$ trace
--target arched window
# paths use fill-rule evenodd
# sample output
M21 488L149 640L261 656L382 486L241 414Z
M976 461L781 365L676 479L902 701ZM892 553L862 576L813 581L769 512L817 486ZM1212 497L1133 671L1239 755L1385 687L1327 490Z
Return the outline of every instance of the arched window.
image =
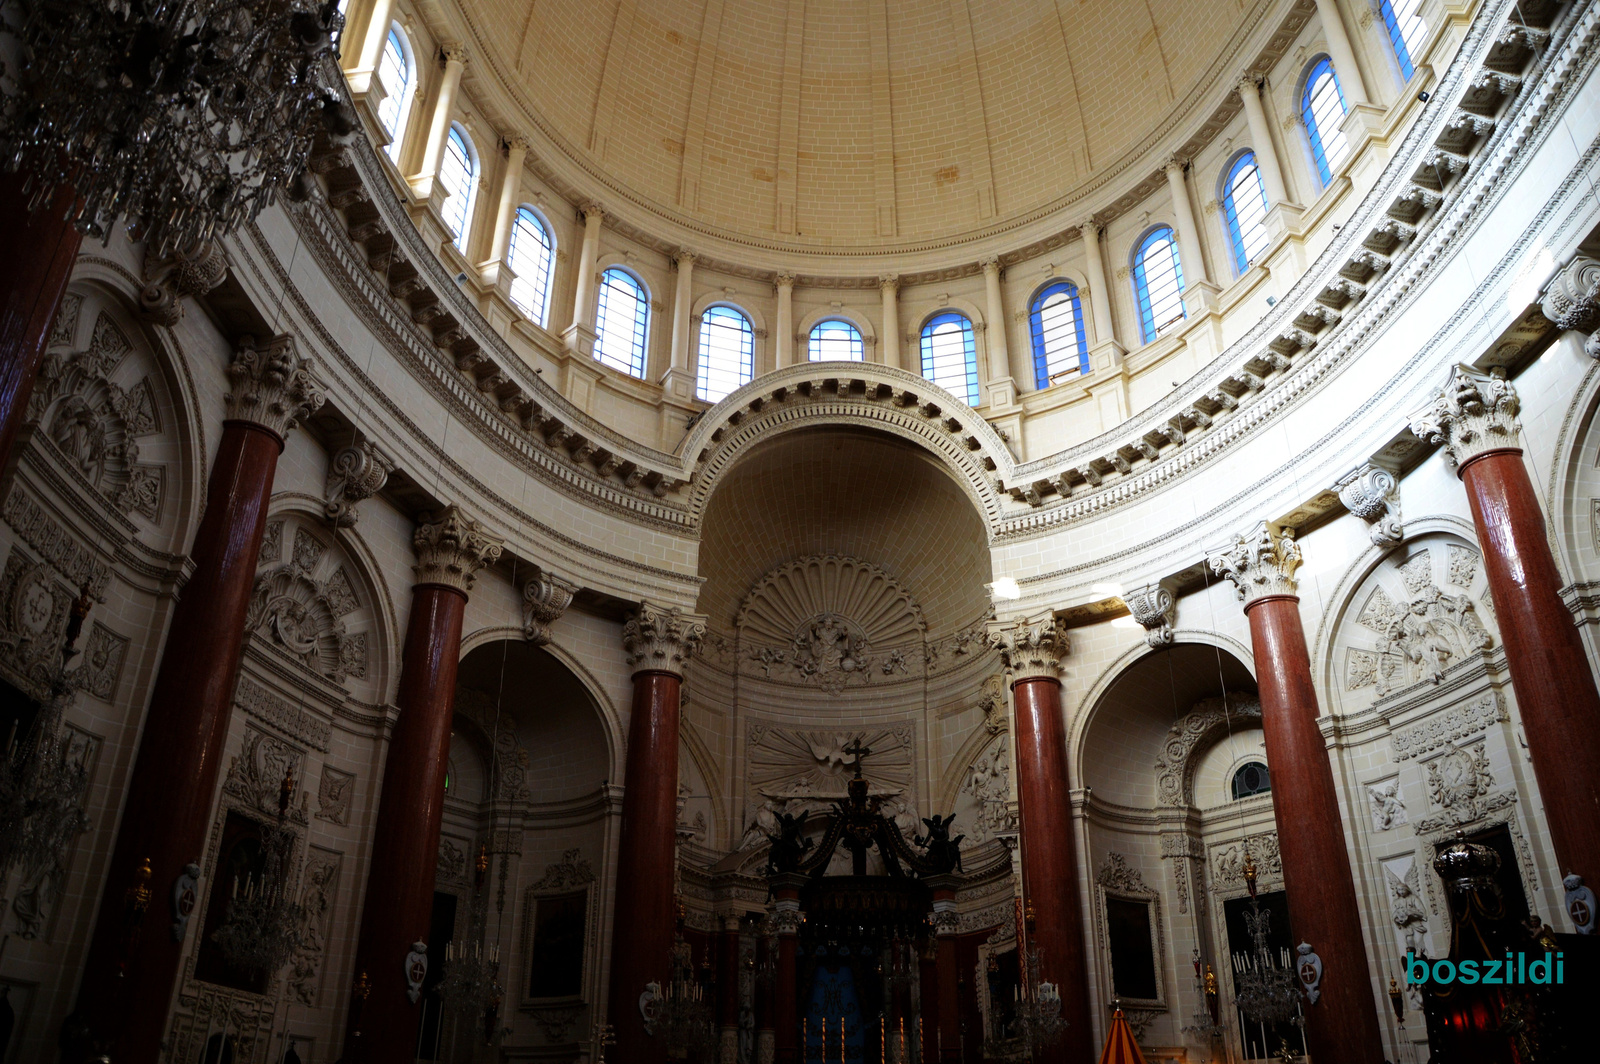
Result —
M945 312L928 319L921 332L921 358L922 376L975 407L979 401L976 354L972 323L966 316L955 312Z
M547 227L535 212L525 206L518 209L510 236L508 262L515 275L510 292L512 301L535 323L544 326L547 320L551 267L554 251L554 242Z
M702 315L698 350L697 397L708 402L717 402L752 379L754 333L749 319L737 309L722 305L709 307Z
M1264 187L1253 152L1244 152L1232 165L1224 182L1223 201L1237 272L1242 275L1271 242L1264 222L1268 207Z
M1183 278L1178 246L1172 228L1163 226L1149 232L1138 246L1133 257L1132 272L1144 343L1154 342L1168 326L1185 318L1186 313L1182 298Z
M1340 124L1347 110L1340 86L1330 58L1322 57L1313 66L1307 76L1301 99L1302 116L1310 142L1312 153L1323 186L1331 182L1333 168L1337 167L1348 152L1348 143Z
M603 272L599 289L594 357L603 364L642 379L645 374L645 355L649 308L648 296L640 282L623 269L613 267Z
M389 32L379 64L378 77L385 95L377 107L377 115L390 140L386 150L392 160L398 160L402 145L404 130L416 85L415 72L409 43L399 28L395 26Z
M468 235L478 176L478 160L470 139L459 125L453 125L448 135L438 177L447 197L442 208L442 216L458 248L463 248Z
M1235 771L1231 784L1232 797L1236 800L1258 794L1271 792L1271 784L1268 768L1264 763L1254 761L1245 763Z
M855 326L849 322L841 319L827 319L816 324L809 333L808 350L808 361L864 361L863 338Z
M1036 385L1038 389L1049 388L1062 375L1088 373L1089 366L1086 341L1078 290L1070 281L1059 280L1048 284L1036 294L1030 308L1030 316Z
M1409 81L1413 75L1414 67L1413 55L1422 42L1428 28L1418 12L1423 0L1380 0L1379 6L1403 79Z

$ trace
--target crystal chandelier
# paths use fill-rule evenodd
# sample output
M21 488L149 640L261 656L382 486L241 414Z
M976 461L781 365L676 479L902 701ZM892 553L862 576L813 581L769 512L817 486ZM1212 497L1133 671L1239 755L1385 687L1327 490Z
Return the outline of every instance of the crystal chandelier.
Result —
M683 929L686 919L686 910L680 900L677 907L677 924L672 951L672 975L658 1002L654 1033L667 1049L669 1058L694 1060L704 1055L715 1043L710 1003L706 999L704 986L696 977L691 946L684 940Z
M21 68L2 71L15 87L0 100L0 161L26 176L33 210L46 203L57 186L70 186L78 197L71 218L81 231L107 239L116 220L122 217L157 257L192 251L250 221L301 173L319 126L339 138L352 134L359 125L340 88L336 39L344 23L336 0L10 0L11 17L0 33L15 40Z
M14 724L0 760L0 874L13 867L42 868L59 863L74 840L89 827L89 820L80 803L90 775L81 750L74 758L71 741L63 725L64 712L76 696L75 677L65 666L79 652L74 648L92 601L86 587L70 609L60 661L49 666L46 695L30 728L19 740Z
M447 943L444 974L436 992L447 1010L458 1015L489 1017L497 1012L503 993L498 977L499 965L499 945L492 943L485 948L483 940L486 917L486 895L483 889L489 862L487 847L481 847L476 864L475 886L466 941ZM485 1019L486 1030L492 1029L492 1020Z
M1243 914L1254 948L1247 954L1234 954L1233 961L1235 972L1235 1003L1246 1018L1255 1023L1269 1025L1304 1022L1300 1010L1301 988L1286 951L1280 949L1281 956L1275 958L1268 943L1271 912L1261 908L1257 894L1257 869L1252 857L1247 852L1243 869L1251 900L1250 909Z
M1204 962L1197 947L1192 952L1196 1005L1189 1024L1182 1028L1182 1033L1209 1043L1224 1036L1225 1028L1219 1021L1219 1005L1218 980L1210 964Z
M1003 1040L995 1039L985 1045L986 1055L1006 1060L1029 1060L1039 1051L1055 1044L1062 1038L1068 1025L1061 1015L1062 1000L1055 984L1042 980L1042 955L1034 936L1036 920L1034 907L1029 903L1025 914L1026 942L1020 985L1015 992L1013 1021L1011 1025L1011 1037Z
M211 936L230 964L250 972L270 974L282 968L302 943L306 910L294 900L290 871L295 834L283 825L294 793L293 774L286 774L280 789L278 824L261 827L261 842L263 859L260 877L248 873L242 884L237 877L224 922Z

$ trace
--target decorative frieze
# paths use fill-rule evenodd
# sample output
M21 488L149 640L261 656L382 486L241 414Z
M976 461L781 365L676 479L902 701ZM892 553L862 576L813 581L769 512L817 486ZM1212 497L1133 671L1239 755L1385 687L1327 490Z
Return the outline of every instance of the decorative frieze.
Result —
M14 483L5 503L3 517L23 542L36 551L75 587L87 587L92 598L102 599L111 574L110 566L96 560L92 552L77 542L69 532L51 518L40 504Z
M418 561L413 570L418 584L445 586L469 595L473 587L476 573L485 566L495 564L502 552L502 544L487 533L477 521L467 518L457 505L449 505L439 511L425 514L419 520L413 542Z
M1501 695L1491 692L1469 702L1459 703L1432 715L1417 724L1395 730L1390 739L1394 760L1404 761L1423 756L1435 750L1488 729L1494 724L1508 719Z
M318 806L315 817L342 827L348 826L355 786L355 775L323 764L319 782L317 800Z
M282 437L322 406L325 396L314 375L312 361L300 355L294 338L287 334L259 340L250 336L242 337L229 365L230 392L225 396L227 420L248 421L262 426Z
M1208 564L1213 572L1230 580L1235 586L1239 600L1247 607L1259 599L1272 596L1295 596L1297 592L1296 572L1303 559L1292 529L1263 522L1254 527L1249 533L1238 535L1233 543L1224 550L1208 558Z
M302 774L302 753L287 744L253 728L247 728L239 753L231 761L222 788L224 794L235 799L252 812L276 817L279 813L286 783L291 789L291 800L284 811L291 820L304 824L307 820L304 803L292 800L292 792L298 789Z
M293 739L319 751L327 752L331 733L331 724L302 707L296 706L266 689L247 677L240 676L234 700L247 713L271 725Z
M1398 487L1398 481L1389 471L1370 464L1365 464L1342 478L1334 485L1341 501L1350 512L1368 524L1371 541L1377 546L1386 547L1399 543L1403 538Z
M1014 683L1034 679L1059 680L1063 661L1070 649L1070 640L1064 620L1050 613L1031 619L1021 618L1006 622L992 622L987 629L990 645L999 651Z
M563 615L578 590L577 586L544 569L538 569L524 587L522 607L524 637L535 646L546 646L552 641L550 626Z
M696 651L706 635L706 617L685 613L676 608L661 607L642 600L637 609L629 613L624 624L622 638L627 664L635 671L665 671L681 677L689 659Z
M1411 417L1411 432L1428 444L1443 446L1448 462L1457 468L1491 449L1519 448L1520 404L1515 390L1499 369L1487 373L1459 363L1453 370L1444 391L1425 409Z
M1281 880L1282 866L1277 831L1248 835L1243 843L1232 843L1214 847L1211 854L1211 885L1213 890L1226 891L1243 888L1245 884L1244 870L1246 857L1253 858L1257 869L1258 881Z
M1193 804L1193 773L1197 755L1209 748L1235 725L1260 723L1262 715L1261 705L1254 696L1234 694L1205 699L1196 703L1191 711L1172 725L1163 743L1155 767L1157 771L1157 803L1162 806L1183 807Z
M336 452L330 460L325 489L324 515L335 527L354 527L359 517L356 505L382 489L393 469L393 462L368 439L359 436L354 442Z

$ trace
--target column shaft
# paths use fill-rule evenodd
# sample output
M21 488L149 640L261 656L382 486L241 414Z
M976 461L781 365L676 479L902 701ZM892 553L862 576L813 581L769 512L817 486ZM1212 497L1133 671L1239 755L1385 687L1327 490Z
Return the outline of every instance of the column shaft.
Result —
M617 1039L616 1060L648 1064L666 1059L663 1044L646 1033L638 1007L639 996L650 981L665 987L670 978L669 960L675 918L673 893L678 772L680 677L674 673L650 670L635 673L626 765L626 777L620 830L610 986L610 1017Z
M1325 964L1319 1002L1305 1008L1307 1039L1313 1059L1353 1064L1380 1064L1383 1048L1337 789L1325 742L1317 724L1318 707L1297 597L1279 594L1258 597L1245 606L1250 625L1280 851L1292 929L1296 942L1309 942Z
M692 339L692 285L695 254L681 251L676 257L677 275L674 293L671 345L671 369L688 374Z
M1561 578L1551 551L1537 495L1518 449L1496 449L1471 458L1460 470L1472 509L1501 638L1505 646L1519 713L1561 873L1582 875L1590 886L1600 886L1600 695L1574 619L1560 597Z
M244 630L282 437L255 423L230 420L224 426L207 489L207 503L191 553L194 571L176 604L134 763L78 999L78 1011L119 1064L154 1064L159 1059L170 1000L185 946L169 934L166 900L185 864L202 860L210 827L212 807L242 651ZM128 926L127 903L140 863L150 861L149 906L136 930Z
M1110 294L1100 244L1101 226L1090 220L1079 227L1086 258L1086 272L1090 288L1089 302L1094 332L1092 343L1096 344L1115 339Z
M455 688L466 596L460 590L437 585L416 585L413 592L396 703L400 711L386 757L356 960L356 973L365 972L372 985L369 996L358 1012L353 1010L347 1028L346 1058L359 1061L411 1060L415 1054L421 1008L408 999L404 963L413 942L429 940L435 870L439 843ZM443 957L429 954L430 967L443 964Z
M728 917L720 936L717 981L717 1008L721 1037L720 1064L731 1064L736 1057L739 1017L740 930L738 917Z
M898 311L898 277L884 276L880 281L882 304L882 323L879 341L879 358L884 365L899 368L911 368L902 364L900 350L900 329ZM912 372L921 372L919 366Z
M940 1053L941 1064L960 1064L964 1056L961 1043L961 1011L960 980L956 938L954 934L944 934L937 939L937 965L939 1012L939 1033L936 1046Z
M380 61L387 38L391 28L393 0L374 0L360 48L357 54L357 62L352 71L376 71Z
M991 384L1011 377L1000 266L996 259L984 260L982 265L985 281L987 322L985 332L988 354L988 373Z
M773 1019L775 1030L775 1053L774 1064L800 1064L800 1034L797 1010L797 963L798 937L796 931L780 931L778 938L778 954L774 993Z
M1041 979L1055 983L1060 989L1063 1016L1069 1025L1061 1043L1043 1055L1039 1064L1093 1060L1092 1030L1073 826L1059 680L1046 677L1023 679L1013 685L1016 726L1017 773L1024 888L1037 920L1033 936L1041 952Z
M777 300L775 354L775 369L781 369L796 362L794 347L795 343L795 331L792 298L795 278L789 274L778 274L775 286Z
M0 476L9 468L12 447L26 412L43 354L47 336L62 302L82 237L66 217L72 190L58 189L38 210L29 212L20 174L0 173L0 230L9 234L7 255L0 256Z
M1181 267L1186 288L1197 282L1210 281L1200 242L1200 233L1196 224L1188 192L1183 163L1175 159L1168 162L1165 168L1169 191L1173 204L1180 250Z
M597 206L590 205L583 208L584 222L584 231L575 286L573 320L574 324L593 330L596 319L596 279L599 251L599 241L604 212Z
M529 145L520 136L511 140L508 147L506 165L502 180L495 225L489 258L490 262L501 262L506 259L517 210L524 164Z
M1358 64L1355 53L1341 17L1337 0L1317 0L1319 17L1346 107L1369 103L1369 98Z
M435 103L419 170L410 180L413 190L420 196L430 196L438 172L445 142L450 127L451 117L465 62L465 51L458 45L449 45L443 50L446 59L443 77Z
M1246 114L1251 143L1267 196L1269 208L1288 202L1285 183L1260 94L1260 82L1255 76L1246 76L1237 86Z

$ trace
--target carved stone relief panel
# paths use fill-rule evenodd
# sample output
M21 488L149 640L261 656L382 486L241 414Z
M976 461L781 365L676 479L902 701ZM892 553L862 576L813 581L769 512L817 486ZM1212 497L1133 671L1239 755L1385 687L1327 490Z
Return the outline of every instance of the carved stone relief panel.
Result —
M1437 533L1412 539L1381 562L1353 594L1337 631L1333 650L1338 694L1346 712L1420 685L1440 683L1446 671L1494 646L1493 618L1481 608L1489 595L1477 548L1447 534Z
M358 591L350 560L327 539L331 533L296 515L287 515L268 525L278 549L259 564L246 627L268 644L322 677L366 691L373 677L369 659L369 638L374 626L374 613ZM288 562L280 561L284 542L291 543Z
M1389 901L1390 914L1400 952L1411 951L1419 955L1434 956L1429 926L1429 914L1421 879L1425 870L1425 859L1419 859L1415 853L1383 861L1382 865Z
M37 697L42 697L57 665L70 609L78 594L77 590L65 583L51 566L37 560L18 546L14 546L7 557L4 569L0 574L0 664L17 685Z
M178 454L176 433L161 412L168 406L165 386L154 354L138 328L123 324L99 294L74 294L75 301L57 318L28 409L29 419L41 426L40 438L48 440L67 466L120 513L161 524L166 483Z
M776 833L778 813L820 812L831 808L833 802L847 795L846 783L854 774L855 758L844 751L858 740L871 751L864 763L864 776L871 781L871 793L884 796L883 813L895 820L904 834L918 826L915 784L915 725L908 721L841 731L792 729L753 719L746 736L747 822L741 848L766 844L766 835Z
M1370 801L1374 830L1380 832L1389 831L1408 822L1405 800L1400 778L1396 777L1366 786L1367 794Z
M306 797L300 787L303 776L303 754L289 745L252 727L246 727L239 754L233 756L223 784L223 793L235 799L247 810L272 817L277 815L286 778L291 779L295 795L285 812L290 820L303 824L308 821Z
M1017 828L1017 819L1011 799L1010 745L1005 735L1000 735L986 746L970 763L960 790L955 810L970 844L982 843L997 836L1015 835Z
M337 897L343 854L311 845L308 850L301 874L302 889L300 903L304 911L301 942L292 959L288 981L289 989L298 1003L310 1006L316 1005L328 949L328 934Z
M1506 808L1516 800L1513 792L1498 788L1490 766L1486 742L1482 741L1463 746L1445 742L1442 752L1425 763L1428 799L1435 812L1417 821L1417 830L1424 833L1435 832L1447 827L1460 827L1478 821L1494 811Z
M1282 868L1277 831L1249 835L1242 843L1236 842L1215 844L1211 847L1210 862L1211 889L1220 892L1230 892L1245 888L1244 865L1247 854L1253 858L1257 867L1258 883L1263 887L1270 882L1281 882Z
M465 840L455 840L447 836L440 839L436 869L436 880L446 883L465 883L468 878L468 851L471 845Z
M1196 703L1191 711L1171 726L1156 763L1158 804L1165 806L1188 806L1194 803L1194 772L1202 754L1233 729L1259 724L1261 717L1261 705L1254 695L1236 694L1205 699Z
M15 870L18 882L11 906L14 933L24 940L43 939L50 942L54 938L60 904L80 839L75 840L62 856L61 860ZM88 788L93 788L102 738L67 723L67 756L70 762L80 762L88 768Z
M319 778L316 817L339 826L348 826L355 785L355 775L324 764Z

